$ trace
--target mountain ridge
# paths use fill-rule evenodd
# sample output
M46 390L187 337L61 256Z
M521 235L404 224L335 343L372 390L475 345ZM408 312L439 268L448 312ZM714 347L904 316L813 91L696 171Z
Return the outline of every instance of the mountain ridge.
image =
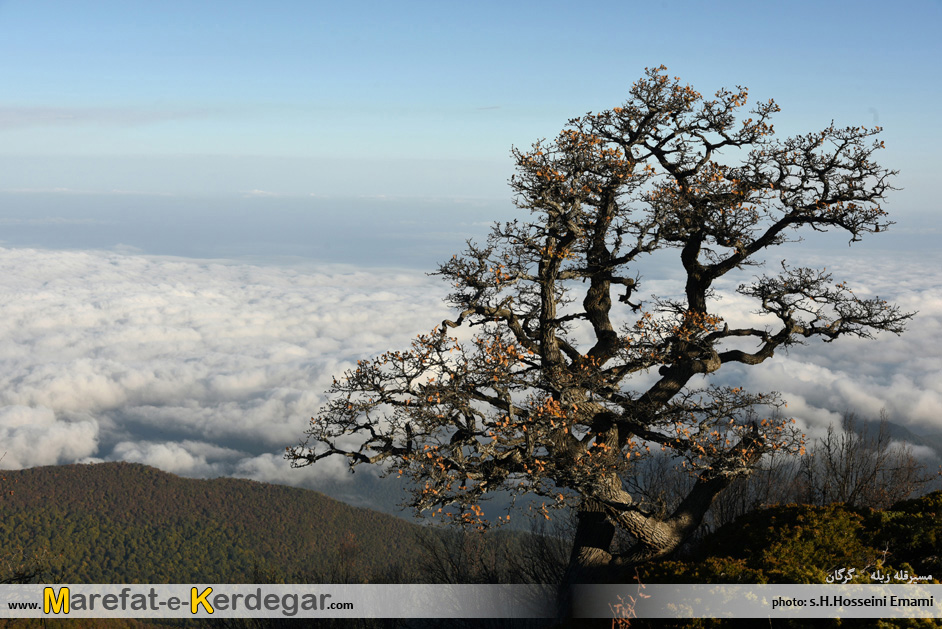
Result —
M63 575L73 582L109 582L115 570L128 582L184 582L189 581L252 582L260 571L289 577L300 573L315 574L326 582L347 578L354 572L373 575L418 570L422 549L420 532L429 530L395 516L360 507L354 507L313 490L235 478L187 479L138 463L112 462L38 467L5 472L4 489L13 491L0 500L0 543L5 548L20 548L28 553L59 557Z

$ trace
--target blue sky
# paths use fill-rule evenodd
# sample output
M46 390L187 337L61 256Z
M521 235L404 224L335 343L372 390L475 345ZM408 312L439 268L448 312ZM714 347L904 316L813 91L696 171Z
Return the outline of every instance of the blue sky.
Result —
M97 460L134 460L192 476L234 475L312 486L318 473L340 473L340 466L303 471L287 469L279 454L300 437L332 377L362 358L402 345L450 314L441 302L447 288L425 274L496 220L517 217L506 182L512 173L510 148L557 135L569 118L619 105L647 67L661 64L706 95L722 87L747 86L753 101L774 98L782 110L773 121L780 137L827 127L881 124L886 145L879 162L901 172L886 207L897 226L848 249L846 236L816 236L803 243L815 262L839 272L863 294L879 294L920 312L909 335L801 348L747 373L731 372L729 383L780 390L809 433L818 434L845 409L872 418L886 407L894 420L919 430L938 430L942 393L942 278L938 242L942 228L937 199L942 91L942 2L596 2L360 3L0 0L0 409L0 465L10 467ZM675 277L655 267L650 289L670 291ZM728 303L748 310L726 285Z
M754 98L775 98L783 108L776 125L780 133L806 132L829 124L880 124L886 127L887 161L903 171L910 202L925 205L932 149L940 139L939 122L942 4L938 0L896 4L869 2L796 3L590 2L575 9L570 2L392 3L370 2L70 2L0 1L0 189L73 189L88 192L122 191L225 197L253 191L290 195L504 198L511 167L508 150L557 133L569 117L619 105L645 66L662 64L704 93L739 84L749 87Z

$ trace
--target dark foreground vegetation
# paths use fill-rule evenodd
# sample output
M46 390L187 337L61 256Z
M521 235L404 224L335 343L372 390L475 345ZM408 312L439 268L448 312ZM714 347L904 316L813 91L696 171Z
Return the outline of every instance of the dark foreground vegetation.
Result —
M349 506L312 491L235 479L189 480L138 464L113 463L36 468L6 473L7 486L15 489L0 502L0 545L18 552L5 554L5 573L34 569L33 581L137 583L184 582L370 583L391 582L440 583L559 583L570 553L572 519L560 518L525 533L476 534L422 527L391 516ZM781 505L752 511L705 532L673 559L638 569L641 583L822 583L834 569L855 567L861 576L854 582L869 582L868 571L908 570L910 574L942 578L942 490L879 509L863 504ZM145 627L135 621L75 621L47 621L46 627ZM415 627L430 625L413 621L324 621L318 626ZM878 621L854 624L820 621L815 626L940 626L939 621ZM271 627L292 621L247 621L213 623L236 629ZM759 472L752 487L739 488L741 496L756 495L759 487L774 485ZM38 620L0 621L0 627L39 627ZM674 626L737 626L694 620ZM450 620L449 627L480 625ZM764 474L784 474L773 465ZM634 626L663 626L635 620ZM840 480L831 471L829 486ZM162 626L184 626L164 620Z
M904 571L911 575L934 576L933 583L942 583L942 490L919 498L900 502L887 509L855 508L840 504L821 507L806 505L788 505L772 507L748 514L706 536L689 557L643 568L639 572L644 583L825 583L829 575L841 568L855 568L857 575L851 583L872 583L870 575L878 570L884 573Z

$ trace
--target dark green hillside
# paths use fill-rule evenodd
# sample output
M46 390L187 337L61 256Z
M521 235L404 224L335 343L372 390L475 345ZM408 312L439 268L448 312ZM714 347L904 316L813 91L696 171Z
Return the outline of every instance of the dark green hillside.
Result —
M942 490L917 499L902 501L885 510L855 509L839 504L825 506L793 505L779 506L748 513L704 538L692 557L642 567L638 574L642 583L820 583L824 588L829 573L842 568L856 568L852 583L873 584L870 575L879 569L883 575L895 575L897 570L906 570L911 575L932 576L930 583L942 583ZM940 619L818 619L764 621L768 626L797 628L812 627L846 627L876 629L903 627L931 629L942 626ZM751 629L759 625L755 619L692 619L683 621L632 620L632 627L735 628Z
M33 553L44 552L71 582L252 582L261 573L318 575L322 580L345 580L353 574L380 579L393 567L409 573L417 568L423 550L416 537L419 527L401 519L362 508L354 508L313 491L231 478L204 480L181 478L144 465L124 463L54 466L6 472L6 486L16 490L0 500L0 547Z
M910 574L933 577L934 584L942 581L942 490L915 499L902 501L885 510L851 508L838 504L823 507L804 505L778 506L749 513L722 527L704 539L692 557L684 561L671 561L644 568L642 578L649 582L696 583L824 583L829 573L840 568L856 568L858 576L852 582L871 583L869 574L879 568L885 571L907 570Z

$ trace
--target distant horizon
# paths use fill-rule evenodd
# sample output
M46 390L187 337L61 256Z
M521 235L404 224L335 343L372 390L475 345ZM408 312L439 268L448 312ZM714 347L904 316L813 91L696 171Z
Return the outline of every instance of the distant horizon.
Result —
M504 198L344 197L290 197L242 196L227 198L118 194L89 194L40 192L0 193L0 247L82 250L86 249L195 258L215 258L246 262L278 259L374 267L402 268L432 273L439 264L464 249L466 240L485 241L492 224L516 219L530 220L529 213L513 206L509 189ZM844 233L804 234L806 241L789 248L801 254L852 256L923 253L934 256L934 246L942 236L942 213L911 211L898 217L890 206L888 219L898 224L849 247Z

